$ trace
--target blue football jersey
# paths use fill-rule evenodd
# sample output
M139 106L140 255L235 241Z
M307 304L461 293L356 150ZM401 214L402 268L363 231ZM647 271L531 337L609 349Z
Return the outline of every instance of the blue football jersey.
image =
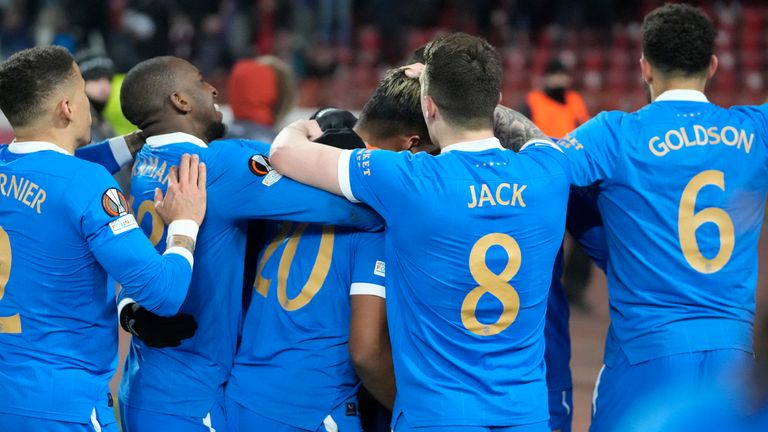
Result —
M192 271L188 260L175 252L160 256L139 229L123 195L112 178L102 167L73 157L52 144L26 142L0 147L0 390L0 412L73 422L88 422L93 410L111 406L108 384L117 365L117 343L115 293L106 287L107 273L118 280L127 294L155 313L169 315L176 313L185 298Z
M123 137L116 137L111 139L106 140L83 147L76 150L75 155L79 158L93 162L103 166L110 174L115 174L125 165L133 161L133 157L130 152Z
M120 400L128 406L177 415L204 417L213 405L230 373L242 320L244 264L248 221L257 218L358 226L364 228L373 228L381 225L377 214L362 206L352 205L342 198L295 182L273 171L265 155L269 155L269 145L261 142L238 140L217 140L208 146L196 137L181 132L147 138L147 143L137 157L132 174L133 207L139 224L154 245L163 249L166 233L162 220L154 214L153 197L155 187L165 190L170 167L176 165L184 153L198 154L207 167L207 214L199 232L195 254L197 263L187 297L180 310L193 315L199 324L196 334L176 348L151 349L134 337L120 388Z
M244 323L242 340L227 388L227 396L254 412L282 423L306 430L316 430L333 409L350 400L355 400L359 382L350 359L348 342L350 330L350 295L370 294L384 297L384 233L354 232L340 227L285 223L261 254L254 294Z
M547 420L547 391L545 379L543 327L554 261L563 238L569 179L567 160L552 144L531 145L519 153L502 149L496 138L452 145L439 156L364 150L342 153L339 163L340 188L350 200L366 202L381 214L386 222L387 310L398 391L394 416L402 412L413 426L469 425L502 426L539 422Z
M611 322L606 350L606 364L610 364L618 349L623 350L632 364L671 354L720 349L738 349L751 352L757 270L757 244L768 186L768 150L765 145L768 134L768 106L724 109L708 102L703 94L695 91L673 90L660 95L656 101L633 113L603 112L560 141L570 161L574 185L599 184L598 204L605 226L609 255L607 267Z
M545 355L547 385L550 392L572 389L572 379L570 367L571 349L569 326L570 309L565 289L561 281L564 268L562 247L555 261L547 306L545 329L545 340L546 344ZM596 264L604 270L607 257L607 246L601 218L596 205L596 197L592 191L585 188L571 187L568 203L566 222L566 229Z

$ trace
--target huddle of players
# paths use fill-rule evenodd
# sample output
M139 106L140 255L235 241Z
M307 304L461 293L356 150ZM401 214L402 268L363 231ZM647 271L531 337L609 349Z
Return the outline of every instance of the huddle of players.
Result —
M595 388L592 431L613 430L665 381L679 386L707 383L739 361L750 361L756 273L755 250L766 193L766 113L763 107L720 108L708 103L701 90L717 68L712 24L698 9L673 4L654 11L644 20L642 72L654 102L635 113L604 112L554 146L524 117L498 107L502 68L496 50L480 39L461 34L442 36L425 47L424 66L389 72L353 130L371 146L404 152L338 149L312 141L335 141L349 132L321 129L316 121L296 122L282 131L272 145L244 140L222 140L221 116L215 109L216 92L187 61L166 57L141 62L126 76L120 100L127 118L142 129L147 142L134 163L132 188L134 221L122 196L104 171L41 142L39 117L55 132L44 136L70 154L88 138L71 57L56 48L30 50L0 66L0 91L18 69L59 71L63 80L24 104L0 93L0 103L18 138L0 154L0 190L8 199L0 207L0 378L8 399L0 405L0 430L115 430L107 384L114 368L116 337L110 327L114 316L104 278L106 270L123 285L119 300L121 325L135 333L119 394L124 430L322 430L360 430L355 396L360 380L393 414L394 431L538 431L570 428L567 394L546 386L544 358L544 318L556 257L562 241L570 186L596 186L605 235L590 237L596 256L607 260L612 323L606 343L606 358ZM253 283L245 255L250 220L263 220L264 246ZM39 213L20 190L22 176L47 192L48 208ZM242 286L254 291L244 315ZM102 164L116 166L111 154L103 154ZM75 221L62 230L62 214Z

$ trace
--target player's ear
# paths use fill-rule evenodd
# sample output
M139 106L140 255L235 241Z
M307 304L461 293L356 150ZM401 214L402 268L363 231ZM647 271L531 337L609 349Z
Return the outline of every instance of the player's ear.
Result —
M428 120L434 118L437 112L437 107L432 97L428 95L424 95L422 98L422 109L424 117Z
M709 67L708 66L707 78L708 80L712 78L716 72L719 62L717 56L713 54L711 57Z
M183 113L188 113L191 111L191 107L190 100L184 92L174 92L169 96L171 104L179 111Z
M404 142L402 150L405 150L413 152L413 150L421 144L420 136L416 135L405 135L404 138Z
M74 118L74 111L69 98L65 97L59 101L56 107L56 111L57 115L60 119L65 120L69 122Z
M653 80L653 69L650 63L643 57L639 59L642 78L647 84L651 84Z

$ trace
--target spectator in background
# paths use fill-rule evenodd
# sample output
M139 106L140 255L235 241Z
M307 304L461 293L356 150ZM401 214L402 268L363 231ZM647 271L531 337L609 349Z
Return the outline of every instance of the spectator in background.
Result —
M292 108L295 97L295 87L293 74L289 66L274 56L262 56L255 59L248 59L237 62L233 68L229 77L228 85L229 103L234 116L234 123L228 128L228 138L244 138L271 143L276 134L276 128Z
M79 66L82 76L85 81L85 91L91 105L91 113L92 121L91 132L92 142L99 142L105 139L115 136L115 132L109 122L104 118L103 113L111 94L111 83L114 73L114 65L111 59L100 53L93 50L87 49L76 54L75 59Z
M527 105L522 112L531 119L546 135L557 139L561 138L589 119L589 115L582 96L577 92L571 89L572 79L563 63L556 59L552 59L548 64L544 72L542 89L531 91L526 98Z
M548 64L543 75L543 88L539 90L533 90L526 96L526 105L521 112L528 117L547 135L556 139L562 138L590 118L583 97L577 92L571 89L572 79L563 63L556 59L552 59ZM574 241L573 246L567 256L563 283L570 303L582 310L589 311L584 295L591 272L591 260Z

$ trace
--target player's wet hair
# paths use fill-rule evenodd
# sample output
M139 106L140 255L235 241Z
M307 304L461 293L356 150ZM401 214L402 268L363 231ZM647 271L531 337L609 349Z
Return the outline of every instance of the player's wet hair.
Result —
M713 54L716 31L712 22L709 18L701 9L685 4L667 4L654 10L645 17L641 30L641 36L643 55L653 67L665 74L688 76L701 74L706 72Z
M153 117L162 112L166 105L171 103L169 97L174 92L178 90L178 81L173 69L173 62L180 59L169 56L153 58L140 62L128 72L123 82L120 95L120 100L122 112L129 121L140 128L145 128L147 124Z
M421 143L430 144L429 133L421 111L420 98L420 84L418 79L410 78L405 75L405 68L397 68L388 71L362 109L358 122L358 126L365 129L373 137L377 139L385 139L404 134L416 134L421 138Z
M474 130L493 127L493 111L498 103L502 82L502 67L500 57L494 48L484 39L461 33L452 33L435 39L427 45L424 54L426 68L423 76L425 93L431 96L447 121L459 127Z
M56 46L46 46L23 50L13 55L0 65L0 108L7 118L12 127L23 127L37 119L46 109L45 102L55 92L76 75L73 67L74 61L72 56L66 49Z

